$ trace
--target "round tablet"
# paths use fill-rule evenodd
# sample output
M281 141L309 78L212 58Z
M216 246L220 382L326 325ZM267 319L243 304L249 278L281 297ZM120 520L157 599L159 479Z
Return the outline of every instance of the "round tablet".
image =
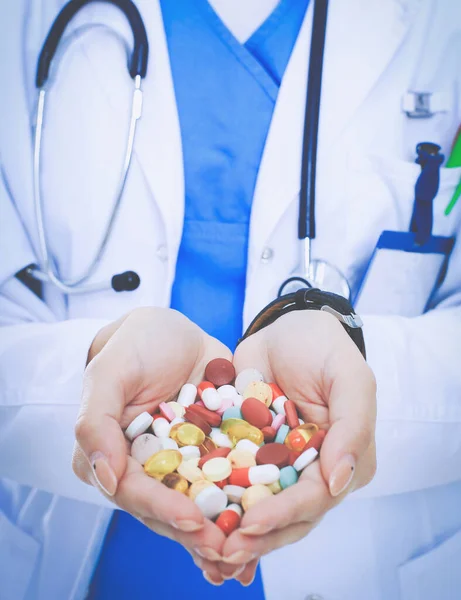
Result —
M236 376L235 383L235 388L239 394L243 394L245 390L250 383L264 380L263 376L257 369L249 368L242 371Z
M131 441L132 441L138 436L146 432L154 420L152 416L147 412L143 412L134 419L126 429L125 432L126 437Z
M291 466L286 466L280 470L280 484L282 489L286 489L288 487L295 484L298 480L298 476L297 472L295 468Z
M202 490L195 498L195 502L205 517L211 519L215 518L226 508L228 500L227 495L219 488L216 485L212 484L209 486Z
M235 378L235 369L232 363L228 360L224 358L217 358L210 361L205 368L205 379L213 383L216 387L230 384Z
M222 457L220 458L226 458L231 451L231 448L216 448L208 453L202 456L199 460L198 466L202 469L204 464L210 460L214 458Z
M170 423L176 416L175 414L169 403L163 402L159 404L159 409L164 418L166 418Z
M247 450L242 450L234 449L229 453L227 457L230 462L233 469L236 469L248 467L255 466L256 462L255 455L251 452Z
M260 381L249 383L249 385L245 388L243 394L244 399L255 398L265 404L266 408L270 406L272 402L272 391L271 387L267 384Z
M234 386L230 385L222 385L224 386L220 386L217 390L222 399L223 399L227 398L232 400L237 394L237 392Z
M252 506L260 501L273 495L271 491L266 485L256 484L246 489L242 497L241 503L244 510L246 511Z
M178 450L178 445L176 441L170 438L165 437L163 438L158 438L160 439L161 449L169 449Z
M170 434L171 426L167 419L163 417L159 417L154 420L152 425L152 429L155 435L160 438L164 437L168 437Z
M131 446L131 456L142 465L154 454L158 452L161 448L160 439L151 434L145 433L136 437Z
M271 413L265 404L256 398L246 398L242 404L241 409L241 413L244 419L252 425L260 429L271 425L273 420Z
M270 464L275 465L281 469L289 464L289 449L285 444L277 443L269 443L262 446L258 451L256 455L256 461L258 465Z
M195 446L188 445L180 448L179 449L183 457L183 460L188 460L196 458L200 459L200 452L199 447Z
M254 456L255 456L259 449L259 446L251 441L246 439L242 439L236 444L235 449L238 450L242 450L251 452Z
M227 458L223 457L216 457L204 462L206 463L202 466L202 470L206 478L210 481L215 482L219 482L224 480L228 478L232 471L232 467L230 462Z
M317 450L314 448L310 448L303 452L296 460L293 465L293 466L298 472L301 471L313 462L316 458L318 454Z

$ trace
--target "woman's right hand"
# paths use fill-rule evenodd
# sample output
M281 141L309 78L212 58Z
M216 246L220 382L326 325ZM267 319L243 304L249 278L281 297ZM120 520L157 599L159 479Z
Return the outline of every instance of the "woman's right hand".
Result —
M129 456L129 445L122 432L136 416L144 411L152 413L161 402L174 398L185 382L199 383L203 378L205 366L212 359L218 357L232 358L231 352L217 340L209 336L180 313L170 309L152 308L139 308L100 330L92 344L84 377L82 404L76 426L76 442L73 459L73 470L83 482L97 486L105 496L156 532L179 542L191 553L195 563L217 584L222 581L216 562L220 560L225 537L216 525L204 517L193 501L145 474L142 466Z

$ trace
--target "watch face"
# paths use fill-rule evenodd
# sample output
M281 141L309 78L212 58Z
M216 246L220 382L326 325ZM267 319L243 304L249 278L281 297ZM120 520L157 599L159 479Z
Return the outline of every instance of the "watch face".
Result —
M323 291L332 292L350 300L351 293L349 285L344 275L335 267L329 263L319 260L315 260L310 263L308 274L295 273L284 282L280 287L278 292L278 296L294 293L300 289L307 288L317 288Z

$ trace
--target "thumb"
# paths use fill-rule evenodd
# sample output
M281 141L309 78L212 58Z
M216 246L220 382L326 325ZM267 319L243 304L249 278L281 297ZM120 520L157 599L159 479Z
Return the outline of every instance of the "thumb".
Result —
M323 477L328 484L331 495L336 497L348 489L354 479L358 479L365 472L375 471L375 452L367 452L373 445L376 417L376 386L373 373L359 354L351 353L346 360L340 360L332 367L327 365L327 377L330 381L330 394L328 399L330 422L330 426L321 449L320 462ZM357 473L357 464L365 458L369 461L369 465L361 465L361 473ZM366 482L357 481L361 486Z
M107 495L112 496L116 493L118 483L126 469L127 459L126 441L120 425L120 421L126 402L123 382L127 380L127 371L131 362L127 355L126 344L114 344L111 339L100 353L91 361L86 370L84 377L82 403L75 430L76 440L87 461L91 471L90 479L95 480Z

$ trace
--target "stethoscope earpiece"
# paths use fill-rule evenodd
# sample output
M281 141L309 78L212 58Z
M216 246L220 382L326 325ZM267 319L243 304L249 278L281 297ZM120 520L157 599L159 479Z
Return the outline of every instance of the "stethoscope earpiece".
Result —
M136 272L132 271L127 271L122 273L114 275L112 278L111 283L112 289L117 292L130 291L136 290L139 286L141 281L139 276Z

